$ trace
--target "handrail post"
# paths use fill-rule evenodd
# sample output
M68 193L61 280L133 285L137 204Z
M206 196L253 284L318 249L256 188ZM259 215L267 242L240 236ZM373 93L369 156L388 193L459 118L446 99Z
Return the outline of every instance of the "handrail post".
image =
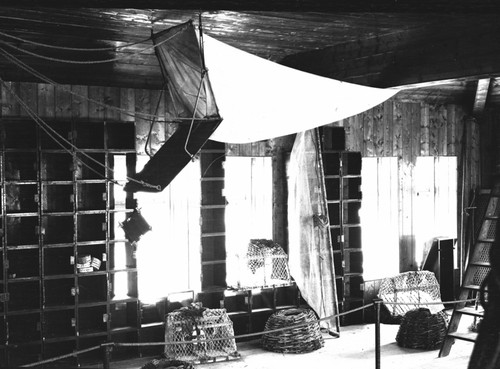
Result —
M380 369L380 350L381 352L380 345L380 316L381 304L383 300L379 298L377 298L373 300L375 312L375 367L376 369Z
M111 344L107 343L102 345L103 363L103 369L110 369L110 364L111 354L113 347Z

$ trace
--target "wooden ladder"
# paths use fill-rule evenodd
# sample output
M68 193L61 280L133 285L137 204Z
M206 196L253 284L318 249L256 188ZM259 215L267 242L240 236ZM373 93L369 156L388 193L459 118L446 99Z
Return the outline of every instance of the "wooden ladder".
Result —
M496 223L499 218L500 206L499 202L500 198L500 192L497 187L494 191L482 190L479 195L477 210L477 215L483 218L479 224L480 228L477 230L473 230L475 238L474 246L469 254L469 260L466 267L462 284L459 295L458 300L464 300L477 297L482 284L485 279L488 275L491 269L490 258L489 260L490 251L496 238ZM457 332L462 315L472 316L478 318L483 317L484 309L478 305L476 298L476 303L471 303L461 302L456 304L453 311L448 328L439 353L439 357L443 357L448 355L456 339L472 342L476 342L477 332Z

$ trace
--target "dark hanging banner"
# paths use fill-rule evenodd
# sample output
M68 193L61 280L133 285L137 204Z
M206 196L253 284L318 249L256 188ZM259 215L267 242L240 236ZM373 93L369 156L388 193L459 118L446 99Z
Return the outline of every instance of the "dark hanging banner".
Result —
M166 108L168 116L175 117L172 122L179 123L178 128L145 166L142 171L136 174L125 186L125 192L160 192L173 180L203 146L222 121L220 117L203 59L203 51L200 46L193 23L190 21L168 29L152 36L165 83L165 92L169 94L172 102Z

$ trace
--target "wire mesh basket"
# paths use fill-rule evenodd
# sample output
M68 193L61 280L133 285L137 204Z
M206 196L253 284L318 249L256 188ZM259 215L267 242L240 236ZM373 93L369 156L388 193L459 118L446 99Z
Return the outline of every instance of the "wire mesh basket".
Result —
M381 283L378 296L382 299L393 317L400 317L409 311L422 307L428 308L432 313L436 313L444 309L444 305L439 303L441 301L440 286L433 272L427 271L411 271L409 272L401 273L394 277L384 279ZM428 305L419 305L425 303L432 303ZM401 305L393 304L391 303L401 303Z
M166 321L165 339L166 343L164 356L170 359L174 359L194 363L201 363L211 361L236 359L240 357L238 353L234 337L233 325L227 314L225 309L206 309L199 306L183 308L167 314Z
M249 243L245 254L236 256L236 280L230 282L231 287L238 289L257 288L261 288L285 285L291 284L291 280L288 262L288 256L280 245L272 240L262 239L252 239Z
M400 347L428 350L433 350L439 348L445 337L448 323L448 317L444 311L433 314L426 308L418 308L407 312L403 317L396 338L397 343Z
M296 308L279 311L270 316L265 325L265 331L270 331L262 336L261 344L264 349L271 351L283 353L307 353L318 349L324 346L324 340L321 333L319 324L313 311L309 309ZM272 331L282 328L289 328L273 332ZM304 324L310 322L312 324Z

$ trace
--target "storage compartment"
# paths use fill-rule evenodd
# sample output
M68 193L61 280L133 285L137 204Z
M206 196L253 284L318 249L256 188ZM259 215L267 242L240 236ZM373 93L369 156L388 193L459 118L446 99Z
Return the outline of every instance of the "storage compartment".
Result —
M344 224L360 224L360 216L359 211L361 207L361 202L345 202L343 203L344 209L343 213L344 217Z
M344 227L345 241L345 247L350 248L361 248L361 233L362 231L360 226L347 226L349 227Z
M300 298L299 297L299 293L298 289L295 285L293 286L276 288L275 293L275 297L276 309L284 309L294 307L298 307Z
M76 154L76 163L75 174L77 179L82 180L100 179L104 179L106 174L105 166L106 162L104 153L91 153L81 152Z
M222 147L221 152L209 152L203 151L208 149L207 145L205 145L200 156L200 167L202 171L202 178L224 178L224 169L223 164L225 160L225 149L226 148Z
M44 280L44 300L45 306L50 307L55 307L70 306L75 304L75 299L77 291L75 284L74 278L64 278L62 279L54 279Z
M36 149L36 123L33 121L27 120L25 121L21 121L3 122L2 126L4 130L4 142L5 148L10 149Z
M17 250L7 250L7 258L9 263L8 274L8 278L11 279L31 277L38 277L40 272L39 267L40 262L39 259L39 249L21 249Z
M362 157L360 152L342 152L342 167L343 175L358 175L361 173Z
M44 342L44 358L48 359L71 353L76 351L76 344L75 339L70 340L66 339L64 341L52 342ZM57 363L60 368L73 368L77 367L77 361L76 357L69 357L57 360Z
M73 181L73 156L68 153L64 153L42 152L41 157L41 174L42 180L49 181Z
M104 305L102 306L97 306L81 308L78 309L78 332L80 336L81 336L99 333L107 333L107 324L109 316L106 311L106 306Z
M223 197L224 180L215 180L217 181L211 180L213 181L201 181L201 188L202 186L201 192L202 196L201 203L203 205L226 205L226 200L224 195Z
M74 309L67 309L69 310L48 311L44 313L44 337L47 339L59 338L63 338L74 337L76 329L75 328L76 322Z
M9 284L9 299L7 302L7 306L9 311L13 311L34 309L40 309L40 281L15 282L11 281Z
M58 244L73 243L74 239L74 221L72 215L55 215L53 216L43 216L42 220L44 232L43 239L44 244Z
M360 200L362 199L361 184L361 177L354 177L352 178L343 178L343 195L344 199L355 199Z
M108 262L110 266L110 270L122 270L128 268L136 268L135 248L131 245L127 243L123 242L115 242L110 244L110 254Z
M106 202L107 196L105 183L77 183L77 189L78 197L77 210L106 210Z
M226 288L226 267L225 263L219 263L217 264L210 264L202 265L202 290L210 287L221 287Z
M78 278L79 300L80 303L90 303L105 302L107 299L107 289L108 283L106 275L96 275L80 273Z
M325 182L327 199L331 201L339 201L340 199L340 179L338 178L325 178Z
M346 273L357 273L361 274L363 271L363 256L362 252L358 251L346 251L345 254L345 269Z
M225 208L217 208L215 209L201 209L201 216L203 220L201 228L201 233L221 233L225 232Z
M135 150L135 126L133 122L126 122L114 123L106 122L107 136L107 149L124 149Z
M77 242L96 241L106 241L106 218L105 214L77 214Z
M247 291L234 291L226 290L224 294L223 306L219 306L222 308L225 308L228 314L230 315L246 313L249 313L249 295Z
M6 209L7 213L23 213L38 212L38 192L36 184L12 184L8 183L5 187L6 199Z
M72 135L71 132L71 122L51 122L46 124L51 128L49 128L50 136L43 130L39 130L41 146L42 150L54 150L71 149L70 145L65 143L65 141L70 141ZM52 138L52 137L56 137L57 141Z
M116 300L132 298L137 298L138 294L137 285L137 271L122 271L110 274L110 280L112 288L112 297Z
M106 251L106 244L98 244L96 245L82 245L78 246L77 251L77 263L79 263L79 259L86 256L90 256L90 265L79 268L79 265L77 264L77 270L79 274L87 272L106 271L106 265L108 258ZM93 270L84 269L85 267L89 267Z
M114 346L112 353L112 359L115 361L137 358L139 349L138 347L130 346ZM111 341L118 343L135 343L138 339L138 335L137 331L118 331L114 332L111 332ZM158 355L162 354L161 346L151 346L155 348ZM160 340L152 341L146 341L149 342L161 342L162 340L160 337ZM149 351L152 352L152 350ZM144 353L144 351L141 352Z
M102 349L99 348L94 350L88 351L78 355L78 362L84 366L87 364L102 364L103 354ZM88 337L80 338L78 342L78 350L83 350L95 347L107 342L107 334L103 333L101 335L94 337Z
M274 294L272 289L263 289L261 290L252 290L252 313L268 311L274 311Z
M7 224L6 226L7 230L6 234L7 238L7 245L13 246L28 245L38 245L38 216L27 216L25 217L7 217L6 220Z
M28 364L40 361L42 358L41 354L42 350L41 343L33 343L29 344L24 344L16 346L10 346L8 354L9 368L16 368L22 365Z
M339 225L341 221L340 204L339 202L331 202L327 204L328 210L328 214L329 220L331 225Z
M41 341L40 324L40 313L34 313L32 314L10 315L8 319L9 333L9 344L26 343L32 341Z
M75 145L80 149L104 149L104 123L84 122L81 121L75 124ZM100 107L97 109L105 109Z
M74 251L72 247L60 247L56 248L44 248L43 252L43 256L44 274L48 276L71 274L75 273L74 272L74 266L75 262L74 255Z
M322 154L322 158L324 171L325 176L334 175L340 175L340 153L334 153L326 152Z
M330 232L332 244L332 247L334 251L339 251L342 249L341 238L341 228L337 226L338 227L332 227L331 225L330 230Z
M222 236L204 237L201 239L202 245L201 249L202 251L202 261L209 261L226 260L226 251L225 246L226 242L226 238L223 234Z
M73 185L71 184L42 184L42 208L43 212L69 212L73 211L73 200L74 202Z
M344 281L346 290L345 295L346 297L363 299L363 289L362 291L363 280L362 276L346 276Z
M201 303L203 307L208 308L221 308L221 303L224 303L224 291L218 291L216 292L201 292L197 294L196 298L196 302L197 302Z
M123 329L134 328L134 329L138 327L138 304L137 300L132 302L119 302L110 305L110 311L111 317L110 321L111 325L111 329ZM163 321L162 317L159 321Z
M28 152L24 153L14 152L5 152L5 179L8 181L20 181L37 180L37 156L35 152Z

